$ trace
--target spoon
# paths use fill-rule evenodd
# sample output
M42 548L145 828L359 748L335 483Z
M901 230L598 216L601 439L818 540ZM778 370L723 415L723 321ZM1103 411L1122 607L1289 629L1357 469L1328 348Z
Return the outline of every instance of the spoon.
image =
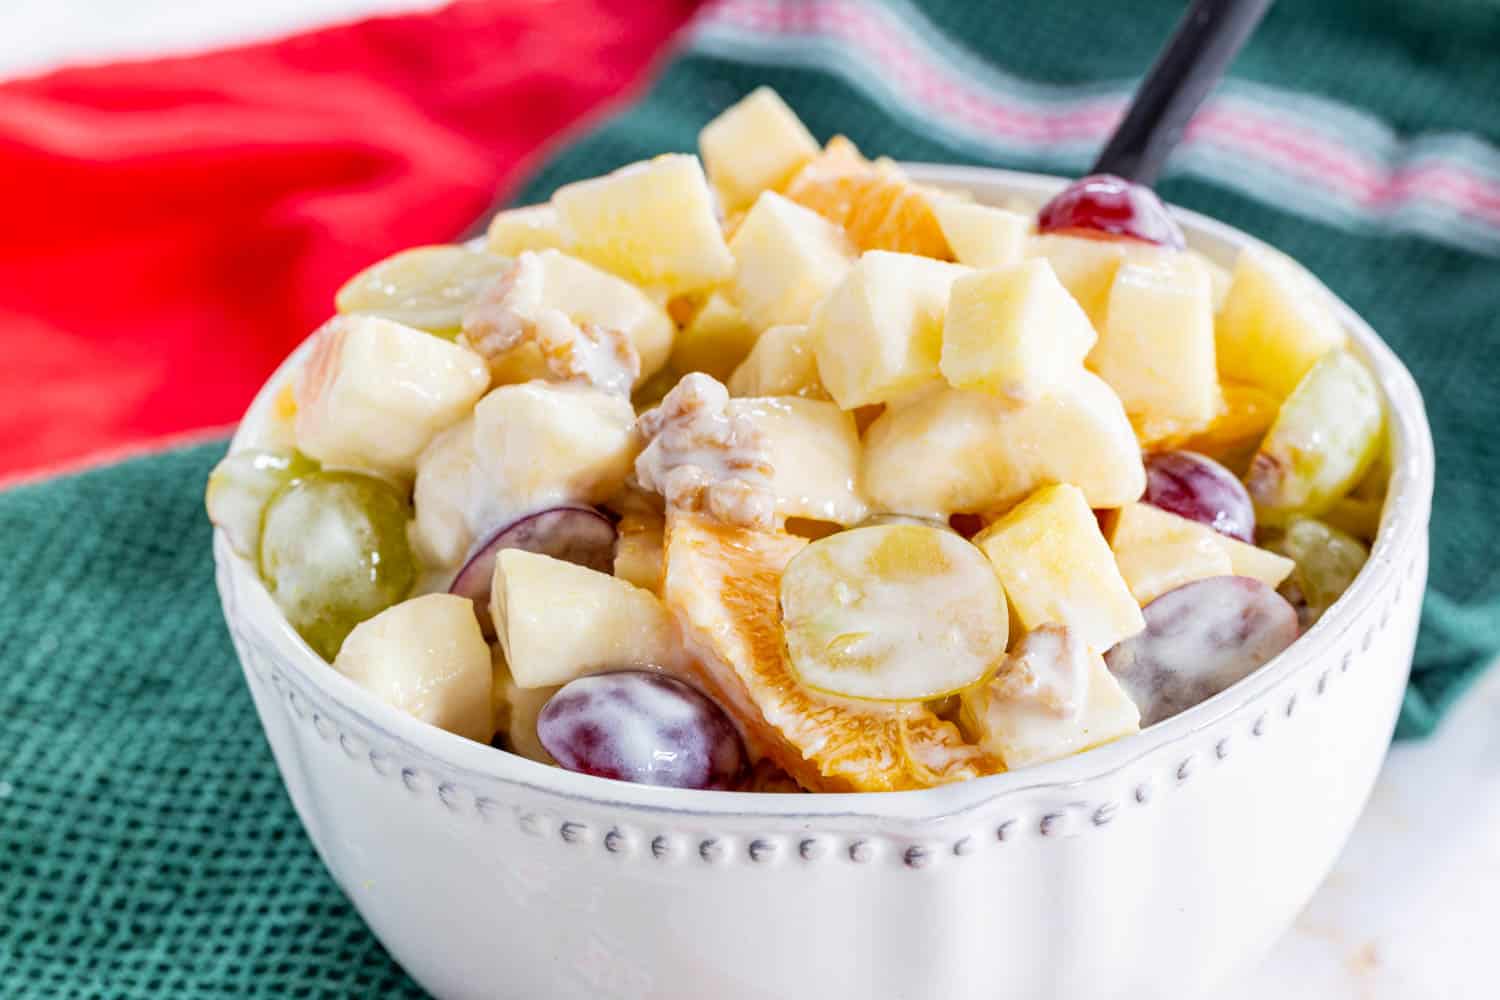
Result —
M1136 92L1124 116L1087 175L1054 197L1038 214L1038 228L1044 232L1079 230L1138 239L1178 248L1184 246L1181 232L1151 188L1157 179L1167 158L1179 142L1190 120L1266 12L1273 0L1193 0Z

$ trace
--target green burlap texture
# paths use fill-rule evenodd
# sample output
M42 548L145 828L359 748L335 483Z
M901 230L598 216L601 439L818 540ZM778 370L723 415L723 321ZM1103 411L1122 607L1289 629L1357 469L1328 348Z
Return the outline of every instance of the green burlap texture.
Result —
M254 717L219 615L201 499L203 482L223 446L201 446L0 493L0 997L419 997L420 992L387 957L327 876L297 824ZM1198 178L1168 177L1163 190L1173 200L1227 219L1297 254L1378 327L1411 365L1425 389L1441 456L1433 539L1433 588L1402 731L1424 733L1500 643L1500 596L1491 560L1498 536L1484 490L1500 480L1488 362L1500 344L1500 265L1493 259L1373 224L1351 227L1313 223ZM1399 130L1458 130L1500 141L1500 6L1478 0L1441 4L1329 1L1280 5L1236 68L1237 75L1321 94L1368 109ZM886 114L839 78L816 69L747 65L689 50L672 62L644 100L565 151L544 168L520 200L543 196L559 183L667 148L690 149L698 127L728 101L761 81L776 85L821 136L845 131L869 151L916 159L978 161ZM1168 0L1128 5L1091 2L1016 5L955 0L924 5L928 16L967 48L1020 77L1059 83L1125 79L1139 72L1181 6ZM1000 165L1075 171L1084 165L1081 154L1010 159Z

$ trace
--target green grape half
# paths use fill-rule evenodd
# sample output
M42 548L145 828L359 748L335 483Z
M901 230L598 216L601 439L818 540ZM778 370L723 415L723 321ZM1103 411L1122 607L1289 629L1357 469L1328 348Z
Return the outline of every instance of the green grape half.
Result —
M506 271L510 259L466 246L442 245L409 249L370 266L351 279L336 293L337 312L378 315L449 339L459 334L465 309L491 280Z
M351 472L319 471L290 483L272 497L263 516L259 550L260 571L264 582L292 625L316 652L331 661L354 626L406 597L415 582L417 567L408 542L406 528L411 512L404 495L384 480Z
M1276 419L1253 460L1245 483L1255 504L1259 524L1282 525L1295 516L1321 516L1359 482L1376 459L1383 440L1384 419L1380 391L1372 375L1358 360L1341 350L1325 355L1303 378L1282 405Z
M1283 592L1298 609L1304 627L1317 620L1349 587L1369 557L1369 550L1358 539L1323 522L1307 518L1295 518L1286 527L1284 535L1270 542L1267 547L1293 560L1296 564L1291 576L1283 586Z
M205 495L205 503L211 523L224 530L233 550L244 558L254 558L258 547L263 512L272 495L289 483L318 470L317 462L298 452L283 452L249 449L230 454L220 461L209 477Z

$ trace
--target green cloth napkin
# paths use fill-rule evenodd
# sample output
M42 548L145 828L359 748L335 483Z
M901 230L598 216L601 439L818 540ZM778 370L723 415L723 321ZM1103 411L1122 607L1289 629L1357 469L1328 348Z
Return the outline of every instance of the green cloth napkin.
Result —
M0 997L381 997L422 995L380 948L326 874L296 822L255 719L218 612L201 489L223 446L208 444L0 493L0 907ZM693 36L644 99L551 160L521 199L544 197L557 184L666 149L691 149L698 127L731 100L763 81L778 88L822 138L842 130L873 154L1075 171L1086 165L1094 143L1061 133L990 141L951 129L940 114L924 114L896 68L934 65L1023 107L1058 110L1125 91L1181 11L1180 2L1017 4L932 1L919 10L904 3L827 5L844 20L825 24L847 44L738 24L725 13ZM1384 333L1415 371L1426 393L1440 454L1431 576L1416 675L1402 715L1402 733L1423 734L1500 646L1500 588L1491 555L1499 538L1487 491L1500 483L1489 361L1500 347L1498 228L1417 198L1376 210L1354 208L1323 178L1290 179L1287 164L1192 148L1162 185L1168 198L1234 222L1299 256ZM1326 0L1277 6L1239 63L1227 93L1284 120L1305 121L1384 167L1442 165L1498 178L1500 7L1487 1ZM874 59L856 55L871 39L901 42ZM783 10L763 2L728 5L740 12Z

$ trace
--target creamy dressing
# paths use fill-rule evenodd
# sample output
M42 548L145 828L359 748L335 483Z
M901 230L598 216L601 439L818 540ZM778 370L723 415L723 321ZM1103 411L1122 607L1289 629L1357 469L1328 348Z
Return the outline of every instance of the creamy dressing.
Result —
M1076 720L1082 712L1087 697L1092 657L1087 647L1074 631L1064 626L1048 623L1028 633L991 684L991 696L1003 700L1021 700L1030 702L1063 720Z

